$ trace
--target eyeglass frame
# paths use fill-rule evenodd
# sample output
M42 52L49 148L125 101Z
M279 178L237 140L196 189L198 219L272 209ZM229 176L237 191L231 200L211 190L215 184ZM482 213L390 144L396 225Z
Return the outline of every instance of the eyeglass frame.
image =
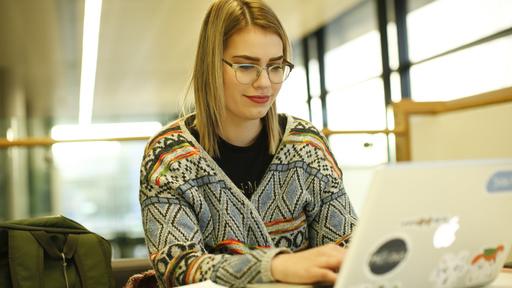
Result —
M258 80L260 76L263 69L267 70L267 76L270 82L276 84L280 84L287 80L290 74L294 67L294 64L285 59L283 59L283 63L281 64L263 67L253 64L233 64L223 58L222 57L222 61L232 68L234 70L235 74L235 79L241 84L248 85L252 84ZM236 70L241 66L251 66L259 68L256 79L253 81L249 83L243 83L239 81L237 76L236 75ZM287 66L291 69L287 77L281 82L276 83L270 79L270 74L268 73L269 69L271 69L278 66Z

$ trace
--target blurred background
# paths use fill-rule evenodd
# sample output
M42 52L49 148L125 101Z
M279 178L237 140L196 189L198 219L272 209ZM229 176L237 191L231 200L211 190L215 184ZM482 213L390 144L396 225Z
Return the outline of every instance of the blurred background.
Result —
M112 242L115 258L144 257L147 253L144 243L138 196L140 162L147 138L167 123L177 119L186 94L186 84L191 72L201 22L211 0L0 0L0 221L59 214L72 218ZM325 131L337 160L344 173L345 186L358 212L375 168L382 164L397 161L392 104L406 99L416 102L449 101L504 88L512 87L512 0L267 0L281 19L293 42L293 62L296 67L284 85L277 101L278 110L308 120Z

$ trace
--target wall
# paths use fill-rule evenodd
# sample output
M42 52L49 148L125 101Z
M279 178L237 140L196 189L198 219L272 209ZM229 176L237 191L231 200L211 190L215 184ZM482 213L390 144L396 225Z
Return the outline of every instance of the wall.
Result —
M415 161L432 160L481 158L512 157L512 102L505 102L500 104L496 104L436 114L423 114L411 115L409 119L410 131L410 138L411 160Z

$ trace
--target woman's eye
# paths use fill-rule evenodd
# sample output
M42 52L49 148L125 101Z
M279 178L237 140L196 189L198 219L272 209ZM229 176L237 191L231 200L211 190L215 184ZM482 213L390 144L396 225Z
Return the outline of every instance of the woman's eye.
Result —
M255 67L254 65L241 65L237 67L239 68L237 69L240 69L244 71L250 71L256 68Z

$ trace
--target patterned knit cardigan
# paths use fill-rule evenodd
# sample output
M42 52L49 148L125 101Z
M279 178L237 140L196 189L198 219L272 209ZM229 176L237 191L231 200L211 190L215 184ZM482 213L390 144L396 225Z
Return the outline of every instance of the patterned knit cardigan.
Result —
M282 252L297 251L333 242L346 247L357 218L342 183L342 175L323 135L308 122L283 114L287 119L287 126L281 143L259 186L249 201L199 144L187 129L183 118L166 126L148 142L141 168L140 199L145 236L151 259L160 287L169 287L183 285L208 280L227 286L238 287L249 284L275 281L270 272L270 263L273 256Z

